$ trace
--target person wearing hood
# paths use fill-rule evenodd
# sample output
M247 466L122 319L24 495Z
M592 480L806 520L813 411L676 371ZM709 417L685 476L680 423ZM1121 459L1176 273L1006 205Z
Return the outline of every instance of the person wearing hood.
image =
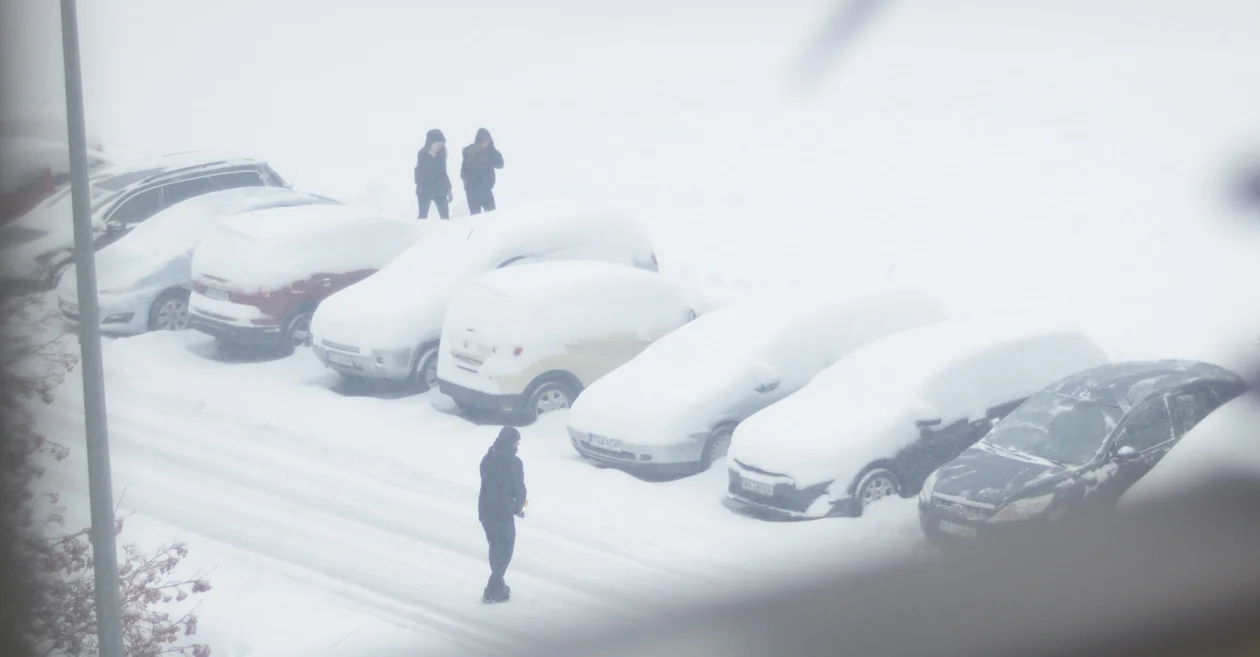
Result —
M474 143L464 148L461 169L461 175L471 215L485 211L492 211L496 208L493 190L496 180L495 169L503 169L504 163L502 155L497 149L487 128L481 128L477 131Z
M427 219L431 203L436 205L441 219L449 219L449 203L453 199L452 186L446 167L447 155L444 135L440 130L434 129L427 132L425 144L418 154L414 174L420 219Z
M503 580L514 551L516 517L524 518L524 509L527 502L522 460L516 455L521 436L515 428L504 426L480 464L481 483L478 514L488 542L491 573L483 594L483 603L506 602L510 596L510 589Z

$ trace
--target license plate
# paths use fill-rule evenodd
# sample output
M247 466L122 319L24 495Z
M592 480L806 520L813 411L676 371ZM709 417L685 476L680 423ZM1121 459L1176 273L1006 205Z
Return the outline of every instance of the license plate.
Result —
M222 300L228 300L230 294L226 291L213 288L206 288L203 295L211 299Z
M325 352L326 357L329 362L345 366L354 366L354 361L352 357L332 352Z
M774 490L773 485L745 478L741 478L741 485L744 490L765 496L773 496Z
M976 528L948 521L940 521L939 525L941 530L950 534L967 538L976 538Z
M616 451L622 451L622 441L601 436L595 435L590 435L589 439L589 443L594 446Z

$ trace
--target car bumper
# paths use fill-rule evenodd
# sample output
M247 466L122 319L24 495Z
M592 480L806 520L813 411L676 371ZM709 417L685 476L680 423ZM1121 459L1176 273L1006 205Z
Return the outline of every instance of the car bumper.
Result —
M788 476L753 473L738 464L728 468L728 486L726 492L726 499L729 506L779 518L802 519L813 519L831 516L851 515L851 499L819 503L833 483L829 481L800 488Z
M598 465L618 468L634 474L649 476L683 476L695 474L699 467L699 462L657 462L643 458L651 458L650 454L637 454L626 452L616 452L596 447L575 438L570 438L575 450L585 459Z
M251 347L262 347L275 348L281 344L283 335L279 326L243 326L211 318L191 310L189 314L189 327L213 337L219 342Z
M465 387L440 378L438 384L439 390L444 394L450 397L461 407L489 413L504 414L512 414L522 411L526 405L526 399L524 395L502 394L491 394Z
M101 305L99 316L101 317L100 332L115 335L134 335L146 332L148 328L148 304L127 304ZM62 300L59 304L60 314L65 321L71 324L77 329L80 322L79 308L77 304Z
M987 522L988 513L984 510L967 508L963 505L934 497L929 501L918 501L920 530L933 543L942 547L948 547L969 544L990 537L996 532L1000 533L1003 525Z
M325 366L345 376L357 378L372 379L396 382L403 382L410 378L412 370L411 360L414 356L410 350L396 350L406 352L406 358L396 359L393 355L395 351L365 354L355 347L317 339L313 347L316 356Z

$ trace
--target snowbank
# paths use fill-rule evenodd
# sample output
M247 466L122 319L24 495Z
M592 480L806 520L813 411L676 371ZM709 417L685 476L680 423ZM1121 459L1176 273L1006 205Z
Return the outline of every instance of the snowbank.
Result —
M1133 485L1121 499L1122 505L1129 507L1159 500L1216 477L1236 473L1260 478L1260 395L1251 393L1229 402L1206 417L1175 445L1156 466Z
M425 226L419 222L382 216L370 209L338 204L323 204L265 209L235 216L217 225L194 250L191 266L193 279L208 275L227 281L230 288L245 292L277 289L319 273L333 274L379 269L421 238Z
M838 298L802 297L790 294L753 297L715 310L657 341L634 359L588 388L570 410L570 427L607 436L633 436L636 444L673 443L683 436L709 431L717 422L742 419L806 385L815 374L860 346L888 334L944 320L947 314L934 298L916 291L894 289Z
M1028 396L1069 375L1108 361L1106 353L1077 328L1069 325L1047 324L1014 317L972 317L916 328L867 344L821 373L801 391L749 418L734 433L730 456L745 465L794 477L798 485L809 485L832 479L847 485L865 465L881 458L890 458L920 437L915 421L939 419L944 427L958 420L984 418L989 408Z
M644 267L652 264L652 246L636 223L622 217L589 212L556 216L542 210L526 212L499 211L435 224L426 238L408 249L378 273L327 298L316 311L311 328L317 339L325 339L370 350L389 350L414 347L440 336L448 302L459 288L481 274L497 268L511 260L593 260Z

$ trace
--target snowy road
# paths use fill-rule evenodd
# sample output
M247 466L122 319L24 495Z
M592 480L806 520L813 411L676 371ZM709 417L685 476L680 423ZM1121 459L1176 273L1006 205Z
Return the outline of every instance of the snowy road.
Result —
M434 394L390 400L342 397L326 388L335 378L324 373L308 352L276 362L224 364L206 358L208 338L191 333L143 336L107 344L110 432L116 496L137 516L176 529L187 541L200 565L287 578L334 601L336 605L413 633L416 645L468 654L505 649L546 627L624 618L654 608L673 591L692 596L770 580L776 572L871 549L881 553L919 546L912 501L899 501L863 520L800 524L767 523L739 516L720 506L723 469L674 483L650 483L584 464L572 456L559 416L526 430L522 450L531 489L530 517L519 523L518 551L509 575L515 593L512 605L487 610L477 599L487 574L484 538L476 518L476 464L494 432L432 409ZM51 435L82 436L81 382L73 377L41 421ZM65 490L83 490L85 469L78 456L55 469L48 485ZM197 559L204 542L234 555L226 562ZM204 626L240 624L207 614Z

